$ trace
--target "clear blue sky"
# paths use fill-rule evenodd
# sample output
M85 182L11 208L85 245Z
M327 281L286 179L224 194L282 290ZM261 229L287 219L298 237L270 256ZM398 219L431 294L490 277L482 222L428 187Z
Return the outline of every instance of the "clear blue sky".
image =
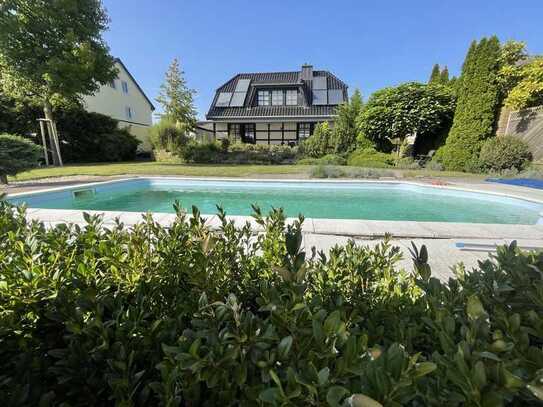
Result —
M303 63L312 63L316 69L330 70L349 85L350 92L359 87L365 97L377 89L407 81L426 81L434 63L446 64L453 75L458 74L470 41L496 33L501 40L514 39L526 41L530 53L543 54L543 0L461 0L451 1L405 0L385 1L257 0L190 1L184 0L103 0L111 19L110 30L104 35L113 55L121 58L150 98L154 101L168 65L174 57L179 57L189 86L197 91L196 104L200 118L204 117L216 88L238 72L279 71L298 70Z

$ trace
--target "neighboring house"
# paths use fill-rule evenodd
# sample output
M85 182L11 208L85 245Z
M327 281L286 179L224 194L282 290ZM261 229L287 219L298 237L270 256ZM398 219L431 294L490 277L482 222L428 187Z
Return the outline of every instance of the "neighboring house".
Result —
M125 128L142 142L139 147L139 151L150 151L151 147L149 141L149 130L152 123L152 113L155 108L121 60L116 57L115 64L119 72L118 77L113 81L106 85L102 85L98 91L93 95L83 97L83 101L87 111L103 114L111 117L119 121L119 126Z
M310 65L303 65L301 71L287 72L249 73L238 74L217 89L213 102L206 117L207 121L199 123L199 133L206 131L216 139L228 137L232 140L256 144L285 144L294 145L312 135L315 124L326 121L333 122L337 105L348 99L347 85L328 71L317 71Z

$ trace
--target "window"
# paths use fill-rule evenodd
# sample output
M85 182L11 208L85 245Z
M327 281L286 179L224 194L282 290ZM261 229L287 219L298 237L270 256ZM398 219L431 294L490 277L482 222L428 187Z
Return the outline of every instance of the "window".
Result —
M286 105L297 105L298 103L297 99L298 95L298 91L296 90L287 90L286 93Z
M234 123L230 123L229 126L228 130L228 134L229 138L235 142L241 140L241 124Z
M272 105L283 105L283 90L273 90L272 93Z
M311 123L298 123L297 134L297 139L301 141L307 138L311 135Z
M123 93L128 94L128 85L126 81L121 81Z
M243 141L246 143L256 144L255 131L255 124L245 124L244 127L244 136Z
M327 78L323 76L313 77L313 90L312 94L313 96L312 105L328 105L327 96Z
M116 89L116 85L115 80L113 80L108 84L111 88Z
M128 119L132 119L134 116L134 111L131 107L127 106L126 106L125 110L126 114L126 118Z
M266 106L270 105L270 91L266 90L259 90L258 93L258 105L261 106Z

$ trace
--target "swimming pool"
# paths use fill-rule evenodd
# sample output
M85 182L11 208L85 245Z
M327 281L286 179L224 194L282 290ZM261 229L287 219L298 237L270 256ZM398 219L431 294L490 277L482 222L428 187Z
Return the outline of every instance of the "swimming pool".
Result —
M60 190L13 196L8 199L15 204L25 203L31 208L140 212L150 211L173 213L173 203L177 200L186 208L196 205L203 214L216 214L216 205L221 205L229 215L248 215L252 214L251 203L260 206L264 211L274 207L283 207L288 216L296 216L300 213L309 218L383 220L510 224L534 224L538 222L539 214L543 209L543 204L506 196L400 182L341 182L197 180L162 178L140 178L66 188Z

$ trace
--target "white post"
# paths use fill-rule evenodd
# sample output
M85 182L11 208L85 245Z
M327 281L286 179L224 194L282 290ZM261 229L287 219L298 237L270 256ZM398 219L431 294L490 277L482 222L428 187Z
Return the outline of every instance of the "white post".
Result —
M49 160L47 146L45 134L45 128L44 124L42 120L38 120L40 125L40 130L43 147L43 149L45 160L46 166L49 166Z

